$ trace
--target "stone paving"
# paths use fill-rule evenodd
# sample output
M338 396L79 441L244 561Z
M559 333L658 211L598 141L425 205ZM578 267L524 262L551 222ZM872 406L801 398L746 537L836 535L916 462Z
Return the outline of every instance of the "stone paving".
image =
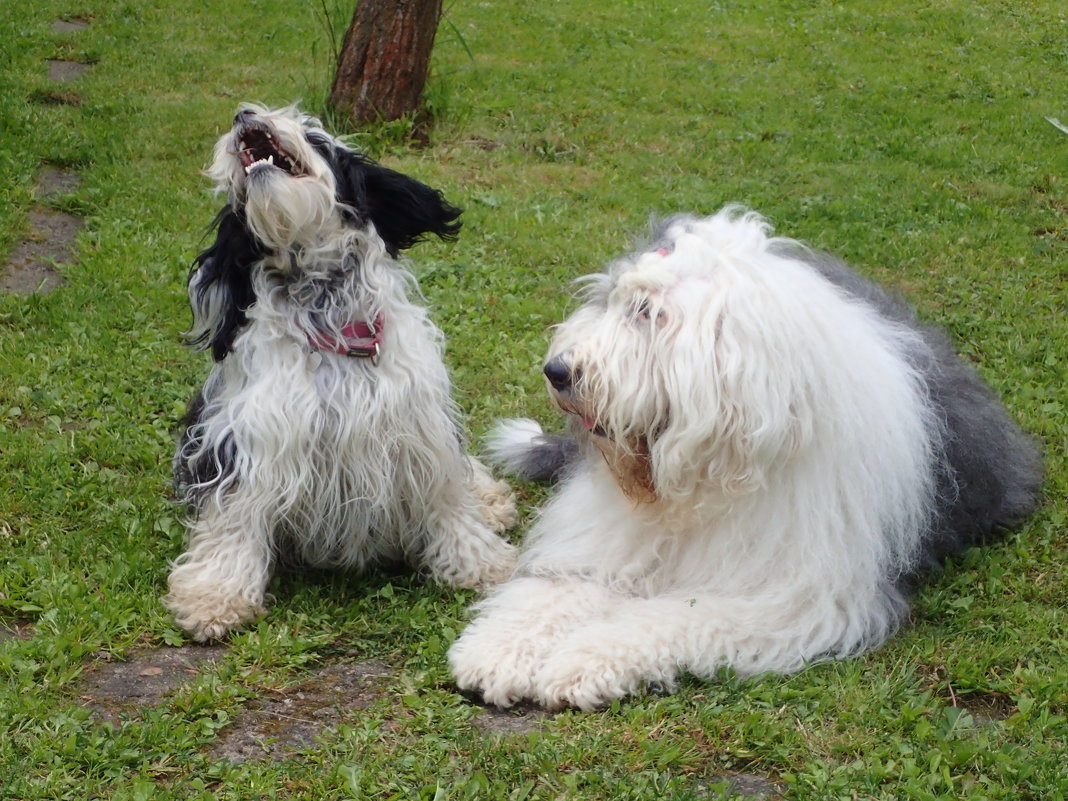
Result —
M52 207L58 201L78 191L82 178L74 171L52 165L44 164L38 177L34 198L35 204L26 215L27 233L15 247L0 270L0 291L19 294L47 293L65 284L62 272L62 265L74 263L77 257L75 244L77 236L83 225L81 218ZM57 88L35 96L34 101L47 105L80 105L81 97L65 85L74 83L92 69L92 65L67 59L47 59L44 65L49 79ZM52 32L63 39L88 28L89 22L82 18L55 19L52 26Z

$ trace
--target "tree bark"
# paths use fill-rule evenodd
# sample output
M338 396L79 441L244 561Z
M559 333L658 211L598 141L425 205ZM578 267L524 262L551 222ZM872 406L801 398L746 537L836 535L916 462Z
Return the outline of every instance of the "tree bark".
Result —
M330 95L330 104L334 109L350 116L359 124L398 119L409 114L419 115L421 98L428 71L431 52L442 8L442 0L358 0L351 23L345 35Z

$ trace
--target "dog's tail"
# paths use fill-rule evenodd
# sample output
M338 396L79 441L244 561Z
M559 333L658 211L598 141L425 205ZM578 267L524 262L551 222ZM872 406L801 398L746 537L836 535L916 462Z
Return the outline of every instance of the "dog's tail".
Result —
M491 464L521 478L535 482L550 483L559 480L569 467L579 459L580 450L576 441L569 436L545 434L538 423L530 419L513 419L499 422L486 441L486 457Z

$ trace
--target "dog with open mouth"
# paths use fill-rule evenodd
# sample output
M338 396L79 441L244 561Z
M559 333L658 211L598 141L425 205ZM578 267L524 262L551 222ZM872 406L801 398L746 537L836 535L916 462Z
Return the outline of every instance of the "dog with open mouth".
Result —
M316 120L291 107L275 110L246 104L217 143L208 173L228 201L214 221L215 241L197 257L187 285L193 316L190 341L213 355L212 371L191 404L173 463L178 496L190 509L188 547L172 566L166 603L179 625L198 640L216 639L260 616L265 610L268 583L275 564L361 569L382 560L402 560L447 585L477 587L503 580L514 566L514 548L497 535L516 520L511 491L464 451L462 431L442 356L442 335L419 302L415 278L398 255L428 234L451 240L458 233L460 212L431 187L371 161L325 132Z

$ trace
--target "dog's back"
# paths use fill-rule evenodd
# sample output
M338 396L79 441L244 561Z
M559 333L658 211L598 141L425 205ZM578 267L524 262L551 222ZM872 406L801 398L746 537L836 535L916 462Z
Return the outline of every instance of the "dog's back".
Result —
M881 316L921 333L927 351L910 355L927 382L930 401L944 425L937 462L937 495L935 512L918 568L930 568L969 545L981 543L1022 522L1037 506L1042 479L1041 457L1035 443L1012 421L996 397L971 366L958 356L946 335L938 328L918 321L915 312L903 300L866 279L833 258L817 254L804 254L809 264L850 297L860 300L877 310Z
M1038 505L1043 473L1040 453L1035 443L1012 421L995 396L970 365L957 355L943 331L918 321L912 308L903 300L861 276L834 258L792 246L788 255L804 261L849 298L867 304L885 318L920 333L926 350L909 355L927 381L930 402L944 423L936 459L937 495L934 512L913 572L937 566L945 558L971 545L983 543L1023 521ZM521 419L501 422L486 443L489 460L517 477L536 482L556 482L575 466L582 451L570 436L543 433L536 421Z

